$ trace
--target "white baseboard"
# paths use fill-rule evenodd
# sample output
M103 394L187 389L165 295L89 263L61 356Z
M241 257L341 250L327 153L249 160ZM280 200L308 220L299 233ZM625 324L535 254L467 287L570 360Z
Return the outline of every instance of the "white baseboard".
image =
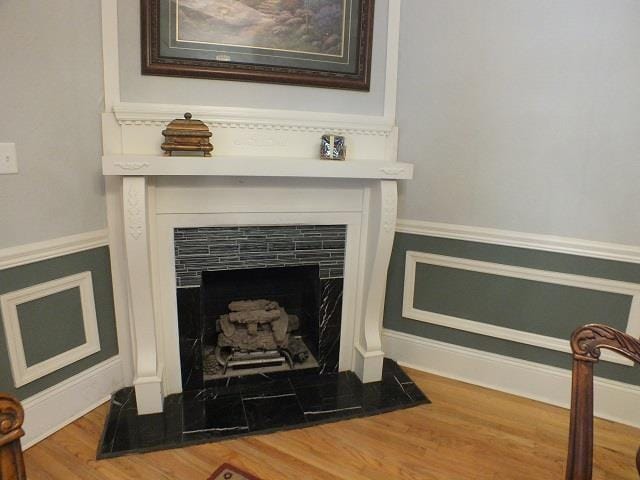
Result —
M109 244L108 231L105 229L101 230L83 233L9 248L0 249L0 270L11 268L32 263L101 247Z
M123 374L121 358L116 356L74 376L27 399L22 402L25 412L25 421L24 425L25 435L22 440L23 449L29 448L100 405L108 400L112 393L123 387Z
M383 333L383 343L385 354L405 366L419 370L562 407L570 408L571 371L554 367L468 348L385 329ZM595 392L595 416L640 428L640 387L597 377L594 382Z
M633 263L640 263L640 246L594 241L560 236L519 232L489 228L404 219L398 219L396 231L402 233L460 240L538 250Z

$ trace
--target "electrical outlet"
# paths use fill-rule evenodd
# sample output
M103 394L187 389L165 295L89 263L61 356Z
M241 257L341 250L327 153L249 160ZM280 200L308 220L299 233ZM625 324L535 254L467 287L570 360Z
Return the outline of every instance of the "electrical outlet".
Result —
M16 148L15 143L0 143L0 175L5 174L14 174L18 173L18 169Z

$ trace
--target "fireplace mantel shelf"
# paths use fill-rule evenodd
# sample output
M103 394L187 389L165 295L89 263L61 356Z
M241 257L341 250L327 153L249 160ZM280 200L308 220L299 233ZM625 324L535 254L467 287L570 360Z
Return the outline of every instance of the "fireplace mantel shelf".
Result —
M371 161L335 161L270 157L217 156L209 157L171 157L155 155L106 155L102 160L104 176L220 176L231 177L235 176L248 177L289 177L400 180L413 178L413 165L407 163Z

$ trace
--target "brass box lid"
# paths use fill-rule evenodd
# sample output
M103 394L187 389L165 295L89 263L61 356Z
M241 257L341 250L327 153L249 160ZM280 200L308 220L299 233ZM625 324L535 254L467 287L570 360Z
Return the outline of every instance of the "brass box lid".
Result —
M206 137L211 137L212 135L207 125L200 120L192 119L191 113L184 113L184 119L176 119L172 121L162 133L165 137L172 136L183 136Z

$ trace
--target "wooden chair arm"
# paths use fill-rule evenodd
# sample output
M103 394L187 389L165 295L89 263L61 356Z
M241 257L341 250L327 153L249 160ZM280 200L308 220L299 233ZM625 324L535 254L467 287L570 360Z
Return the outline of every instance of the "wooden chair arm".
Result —
M20 439L24 434L22 427L24 419L24 411L19 401L11 396L4 394L0 394L0 480L26 480L26 476L23 457L20 443Z
M637 363L640 363L640 341L632 336L608 326L599 324L590 324L578 328L573 333L571 337L571 346L574 359L582 361L595 362L599 360L601 347L612 350L624 356Z
M606 325L594 324L589 324L575 330L571 337L571 347L573 354L572 389L571 402L569 443L566 470L566 480L592 480L593 432L593 398L594 394L593 379L593 367L599 360L602 348L614 351L640 364L640 340ZM636 457L636 465L640 472L640 450Z

